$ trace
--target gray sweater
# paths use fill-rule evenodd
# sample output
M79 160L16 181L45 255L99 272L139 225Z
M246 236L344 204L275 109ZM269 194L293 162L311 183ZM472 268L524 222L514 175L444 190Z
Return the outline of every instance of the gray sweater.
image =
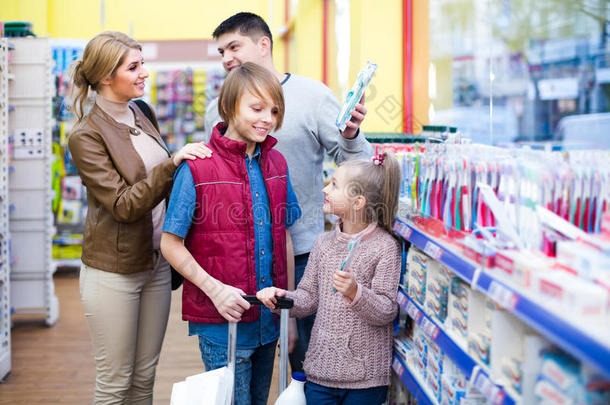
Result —
M276 148L284 155L288 164L291 182L297 196L303 215L290 229L295 255L310 252L317 237L324 231L323 200L323 162L325 153L330 155L338 165L341 161L359 158L369 158L373 152L371 145L366 141L362 132L351 141L343 138L334 123L340 109L340 105L331 90L320 82L297 75L291 75L282 83L286 108L282 128L271 134L279 140ZM213 126L221 120L218 113L217 98L208 105L205 117L206 141L209 140Z
M350 389L360 389L388 385L390 380L393 338L392 333L392 322L397 313L396 298L401 269L401 255L399 242L384 230L377 227L369 227L354 251L355 255L350 270L359 286L354 302L332 289L334 272L339 268L348 251L350 237L336 228L316 240L303 277L296 290L287 293L287 297L294 299L294 307L290 312L290 316L303 317L317 312L304 365L308 380L327 387Z

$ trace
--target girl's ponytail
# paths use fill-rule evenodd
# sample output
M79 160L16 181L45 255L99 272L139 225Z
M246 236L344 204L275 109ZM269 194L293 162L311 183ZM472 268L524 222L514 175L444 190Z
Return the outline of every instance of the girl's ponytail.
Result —
M401 178L401 172L399 163L394 155L386 151L382 153L383 160L380 166L383 171L383 184L381 190L381 209L378 216L378 225L386 230L391 234L393 233L393 225L398 209Z

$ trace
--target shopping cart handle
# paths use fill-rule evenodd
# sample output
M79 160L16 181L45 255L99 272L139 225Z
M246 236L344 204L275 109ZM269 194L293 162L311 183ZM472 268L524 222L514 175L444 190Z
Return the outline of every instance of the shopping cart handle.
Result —
M275 297L277 302L276 301L275 309L290 309L293 307L294 303L293 299L289 298L281 297ZM242 297L252 305L264 305L255 295L245 295Z

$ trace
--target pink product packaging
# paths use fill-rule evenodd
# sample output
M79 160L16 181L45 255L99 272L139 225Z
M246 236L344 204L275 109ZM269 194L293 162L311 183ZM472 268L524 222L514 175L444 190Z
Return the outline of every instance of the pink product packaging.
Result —
M606 271L610 271L610 255L607 254L586 243L575 241L559 241L557 244L557 261L561 264L573 269L577 275L590 279L592 272L601 270Z
M509 280L516 285L527 287L531 287L532 279L537 272L546 271L552 266L553 262L543 254L537 251L524 251L505 250L496 252L495 269L499 270L503 277Z
M534 291L542 296L555 301L559 305L559 309L567 316L580 320L581 318L587 321L603 321L607 320L608 314L609 292L602 287L566 272L558 271L548 271L537 275L534 287Z

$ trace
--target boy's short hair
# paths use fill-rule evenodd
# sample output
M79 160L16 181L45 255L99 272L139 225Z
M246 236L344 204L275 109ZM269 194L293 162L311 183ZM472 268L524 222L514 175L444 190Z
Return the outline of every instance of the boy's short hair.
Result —
M251 62L246 62L231 71L221 88L218 103L218 112L223 121L228 124L234 119L238 112L239 104L241 98L245 91L249 91L254 95L265 100L265 93L269 96L274 104L278 108L276 130L280 129L282 124L285 110L283 91L280 83L276 77L268 70L261 66Z
M273 48L273 38L267 23L259 16L255 14L247 12L240 12L223 21L214 31L212 35L215 40L219 38L221 35L238 31L243 35L249 37L256 43L261 37L266 36L269 38L271 45L271 51Z

